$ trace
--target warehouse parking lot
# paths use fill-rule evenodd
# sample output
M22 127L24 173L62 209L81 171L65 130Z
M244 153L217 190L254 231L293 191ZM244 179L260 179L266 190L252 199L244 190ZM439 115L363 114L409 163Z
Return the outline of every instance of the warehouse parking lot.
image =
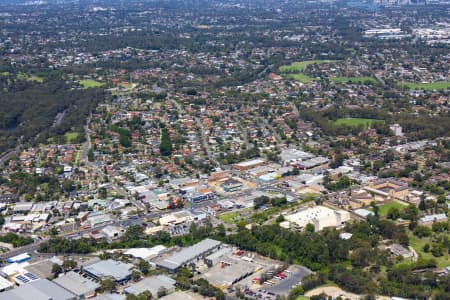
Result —
M288 276L284 279L278 279L272 278L277 283L272 286L265 286L264 288L267 292L272 293L278 295L285 295L289 294L290 290L297 284L306 276L312 273L312 271L306 268L301 266L293 265L283 272Z

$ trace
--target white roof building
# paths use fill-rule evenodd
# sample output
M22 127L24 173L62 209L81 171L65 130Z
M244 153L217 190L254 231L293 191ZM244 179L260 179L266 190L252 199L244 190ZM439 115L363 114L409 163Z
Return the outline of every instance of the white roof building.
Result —
M131 256L135 258L139 258L144 260L148 260L157 256L164 252L167 248L165 246L160 245L150 248L131 248L124 252L125 255L127 255Z
M315 227L315 231L319 231L327 227L339 227L343 225L350 220L350 213L346 211L340 210L334 210L324 206L316 206L298 211L293 214L285 216L285 219L290 222L290 225L296 227L300 229L304 229L307 224L313 224Z

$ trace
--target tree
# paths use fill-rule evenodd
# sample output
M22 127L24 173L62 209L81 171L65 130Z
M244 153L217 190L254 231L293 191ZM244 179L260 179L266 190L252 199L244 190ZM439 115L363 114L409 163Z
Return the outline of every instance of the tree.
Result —
M158 298L160 298L166 295L167 295L167 289L164 287L162 286L158 289L157 294Z
M172 153L172 143L170 138L169 131L168 132L167 128L163 128L162 131L160 146L160 152L162 156L170 156Z
M315 226L313 224L309 223L308 223L305 228L306 231L309 232L315 232Z
M425 226L419 225L415 227L413 231L413 234L420 238L427 237L431 236L432 232L432 230Z
M103 291L114 291L116 288L116 282L112 279L106 278L108 279L105 279L101 280L100 285L100 289Z
M399 218L401 214L400 215L400 210L396 207L391 207L388 212L387 214L387 218L394 220L398 219Z
M421 197L421 199L419 203L418 208L423 211L427 209L426 200L423 198L425 197Z
M68 260L64 260L62 264L62 267L65 272L69 271L77 267L77 262L75 260L69 259Z
M141 273L139 271L135 270L133 270L131 274L131 279L136 282L137 281L141 278Z
M146 275L148 274L150 270L150 266L148 262L143 260L140 260L137 265L138 268L142 274Z
M140 225L133 225L129 227L128 227L124 235L124 240L127 241L136 241L141 239L144 235L144 228Z
M372 201L371 204L370 204L373 210L375 218L378 219L379 217L379 207L377 206L375 201Z
M138 296L131 294L127 294L126 299L127 300L151 300L153 297L150 291L147 290L143 292L137 295Z
M51 272L53 273L54 277L56 277L63 271L61 266L57 264L53 264L52 266L52 270Z

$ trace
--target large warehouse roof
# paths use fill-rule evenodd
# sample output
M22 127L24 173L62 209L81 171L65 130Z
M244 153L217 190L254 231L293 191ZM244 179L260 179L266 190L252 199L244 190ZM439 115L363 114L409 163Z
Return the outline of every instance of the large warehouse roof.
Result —
M0 300L27 300L31 299L36 300L50 300L48 299L69 300L76 299L77 297L63 288L48 280L44 279L40 279L23 285L19 287L2 293L0 293Z
M98 278L113 277L117 281L122 281L127 279L131 274L130 270L134 265L130 264L117 261L110 259L107 260L103 260L90 265L84 267L84 271L89 273Z
M180 267L184 264L213 249L221 244L221 242L211 239L206 239L192 246L185 248L169 257L165 259L158 263L159 266L166 268L170 270L174 270Z

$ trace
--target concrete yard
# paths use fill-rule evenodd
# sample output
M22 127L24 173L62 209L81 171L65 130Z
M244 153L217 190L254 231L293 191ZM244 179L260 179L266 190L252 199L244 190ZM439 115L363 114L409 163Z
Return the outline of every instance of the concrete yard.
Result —
M225 263L216 265L207 271L202 277L209 281L213 285L220 288L226 288L239 281L244 278L249 276L256 271L261 268L258 264L240 259L231 257L227 257L223 259Z
M287 278L279 280L274 278L273 280L277 282L274 286L264 286L264 290L271 292L278 295L285 295L289 294L290 290L292 290L293 286L297 284L306 276L312 273L312 271L306 268L301 266L294 265L286 269L292 273L290 273L285 271L284 273L289 276Z

